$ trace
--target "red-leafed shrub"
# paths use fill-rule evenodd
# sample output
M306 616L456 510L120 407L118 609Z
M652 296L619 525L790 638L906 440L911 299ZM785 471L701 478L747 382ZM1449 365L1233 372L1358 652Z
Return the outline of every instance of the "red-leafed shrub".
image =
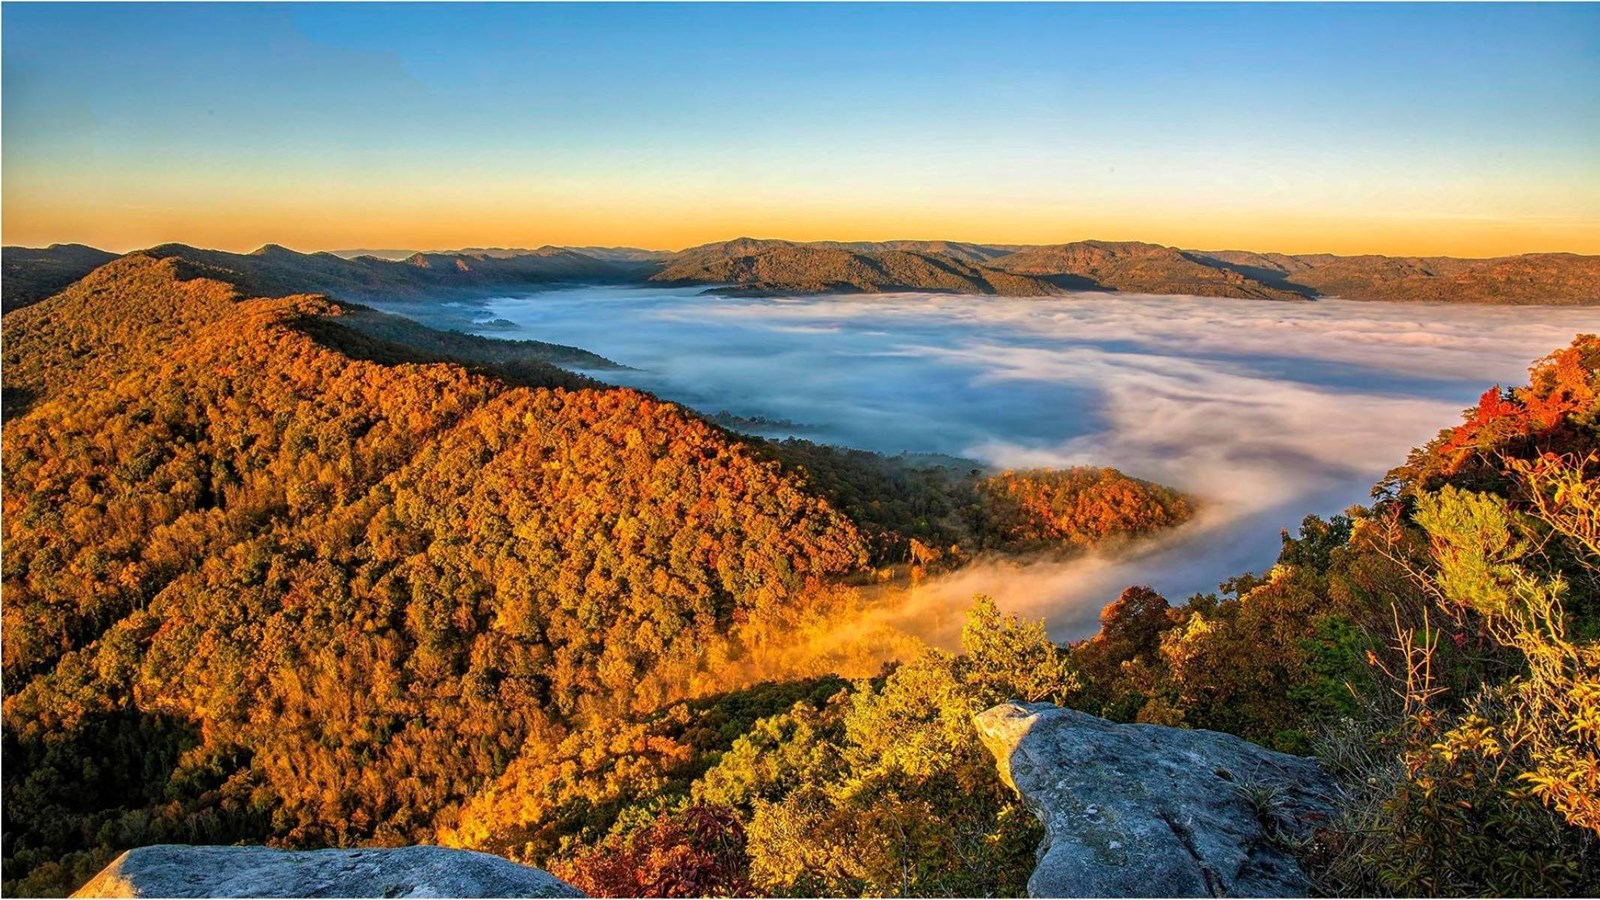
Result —
M668 897L749 896L753 891L748 879L745 830L735 811L722 805L696 804L661 814L653 823L626 832L615 831L599 844L586 848L572 860L554 865L552 869L590 895L614 897Z

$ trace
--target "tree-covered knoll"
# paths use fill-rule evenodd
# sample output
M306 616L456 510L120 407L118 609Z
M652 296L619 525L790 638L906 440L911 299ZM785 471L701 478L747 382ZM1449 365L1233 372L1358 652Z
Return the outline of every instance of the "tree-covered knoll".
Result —
M793 438L770 442L763 450L805 476L808 483L853 520L867 537L875 564L941 562L947 566L983 553L1069 552L1109 540L1131 538L1180 525L1193 516L1194 500L1174 490L1103 467L998 472L950 465L927 465L914 458L888 456Z

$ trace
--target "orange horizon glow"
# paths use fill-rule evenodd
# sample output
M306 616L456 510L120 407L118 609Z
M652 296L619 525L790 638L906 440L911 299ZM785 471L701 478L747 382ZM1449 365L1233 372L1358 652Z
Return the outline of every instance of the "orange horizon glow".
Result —
M241 215L229 210L124 209L113 215L61 205L13 200L8 186L1 240L8 246L43 246L56 243L79 243L121 253L172 242L233 252L248 252L270 243L305 252L360 249L442 251L472 247L623 246L669 251L741 237L810 241L946 240L978 244L1058 244L1081 240L1140 241L1197 250L1246 250L1278 253L1486 258L1531 253L1600 254L1600 223L1549 220L1502 220L1475 218L1416 218L1330 219L1288 215L1140 218L1121 216L1005 216L983 211L897 215L887 210L830 216L820 213L775 211L770 215L700 213L696 221L662 212L655 218L616 212L537 210L522 216L506 210L442 212L435 216L383 216L368 222L334 209L282 210L269 218L259 205Z

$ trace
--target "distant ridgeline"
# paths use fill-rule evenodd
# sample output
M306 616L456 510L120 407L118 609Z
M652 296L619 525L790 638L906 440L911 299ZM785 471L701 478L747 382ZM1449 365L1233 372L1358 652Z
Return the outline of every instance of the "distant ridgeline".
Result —
M462 293L526 290L563 283L705 285L719 292L751 294L923 291L1027 297L1087 291L1289 300L1335 297L1362 300L1527 304L1600 303L1600 257L1553 252L1487 259L1356 256L1184 250L1149 243L1085 241L1047 246L983 245L944 241L798 242L741 238L674 252L599 247L518 249L476 248L446 252L359 251L301 254L272 244L246 255L167 244L139 252L153 257L176 257L225 270L253 297L317 290L345 300L420 300ZM115 256L82 245L55 245L42 249L5 247L3 304L6 311L43 300Z
M1245 574L1178 607L1146 588L1130 588L1105 610L1097 636L1065 648L983 600L973 606L956 655L923 647L891 626L923 574L990 552L1059 552L1172 527L1192 514L1188 499L1108 469L989 474L733 433L647 393L605 385L561 367L602 370L609 362L572 347L445 334L344 301L363 294L319 281L360 271L438 285L485 269L269 251L243 256L166 247L103 263L62 291L4 316L4 893L67 892L128 848L157 843L267 843L292 848L429 842L488 851L543 867L594 895L1008 895L1023 892L1043 831L1001 779L972 715L1003 700L1052 701L1111 719L1223 730L1288 752L1316 752L1347 787L1347 802L1304 853L1319 890L1365 894L1576 894L1600 878L1597 731L1600 720L1600 339L1588 336L1535 365L1526 389L1486 392L1478 408L1394 471L1372 508L1305 522L1267 575ZM1251 793L1269 834L1273 798Z

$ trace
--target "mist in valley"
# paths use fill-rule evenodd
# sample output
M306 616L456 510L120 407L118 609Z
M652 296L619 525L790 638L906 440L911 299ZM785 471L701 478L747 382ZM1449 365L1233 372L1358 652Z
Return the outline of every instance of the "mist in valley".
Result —
M1099 610L1129 584L1148 584L1177 602L1242 572L1267 569L1276 557L1282 529L1293 529L1308 512L1329 515L1368 499L1373 482L1459 416L1490 384L1521 384L1530 362L1598 326L1592 309L1361 303L1331 300L1302 303L1100 294L1034 299L905 294L767 299L703 295L698 288L581 288L494 299L422 315L414 305L394 310L425 319L469 317L479 334L574 344L631 368L593 373L604 380L639 387L702 411L763 420L770 436L794 436L881 452L946 454L997 469L1101 464L1185 490L1199 499L1202 511L1193 522L1151 541L1062 562L993 559L924 583L892 613L893 624L938 644L951 644L973 594L988 593L1005 609L1045 620L1058 641L1093 633Z

